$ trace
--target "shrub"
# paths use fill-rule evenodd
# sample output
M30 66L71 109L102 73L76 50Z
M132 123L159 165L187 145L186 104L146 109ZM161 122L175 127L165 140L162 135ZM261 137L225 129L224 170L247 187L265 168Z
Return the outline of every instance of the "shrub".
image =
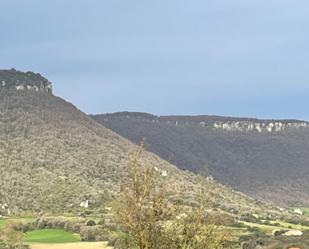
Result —
M23 245L23 236L24 238L23 232L16 229L18 227L20 227L20 224L14 222L8 221L1 230L0 237L0 238L4 243L8 249L20 248L24 248Z
M88 220L86 223L87 226L95 226L96 224L97 223L93 220Z
M96 241L105 240L107 236L106 237L106 232L103 228L102 226L82 226L80 230L80 234L83 241Z
M131 183L122 191L123 193L119 198L115 206L115 214L121 225L121 231L118 235L118 239L113 241L115 249L126 249L130 248L143 249L176 249L180 248L195 249L214 249L221 248L225 237L219 233L216 226L207 219L205 203L209 204L207 198L199 198L197 207L193 207L185 210L172 206L168 201L167 195L161 183L156 176L156 171L152 168L146 165L142 165L138 162L142 152L142 148L138 151L130 155L130 162L129 164L131 176ZM205 192L202 188L199 197L204 197Z
M233 227L240 228L244 228L248 227L244 224L240 222L237 222L231 225Z

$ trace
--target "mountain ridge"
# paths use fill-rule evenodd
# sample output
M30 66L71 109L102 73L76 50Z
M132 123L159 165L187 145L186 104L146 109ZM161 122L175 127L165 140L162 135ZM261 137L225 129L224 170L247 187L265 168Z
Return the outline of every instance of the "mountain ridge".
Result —
M265 119L251 118L233 117L229 117L213 115L167 115L157 116L152 114L140 112L118 112L114 113L100 114L89 115L95 117L101 117L107 121L109 116L114 117L132 117L146 121L159 122L165 122L168 124L179 126L192 125L198 125L202 127L211 128L221 129L235 131L255 131L260 132L265 131L272 132L276 132L288 129L299 128L309 128L309 122L303 120L291 119Z
M197 173L206 172L222 183L260 199L265 199L281 205L293 205L308 204L309 192L309 184L306 179L309 174L307 166L309 162L309 135L308 122L295 120L269 120L245 119L246 124L241 126L242 119L216 116L166 116L158 117L153 115L124 112L120 113L90 116L100 123L136 143L145 138L147 148L151 151L181 168ZM260 126L260 130L256 129L252 124L257 122ZM281 123L280 129L276 129L276 124ZM215 127L220 122L222 123L221 127ZM264 129L260 124L265 123ZM274 125L268 130L270 124Z

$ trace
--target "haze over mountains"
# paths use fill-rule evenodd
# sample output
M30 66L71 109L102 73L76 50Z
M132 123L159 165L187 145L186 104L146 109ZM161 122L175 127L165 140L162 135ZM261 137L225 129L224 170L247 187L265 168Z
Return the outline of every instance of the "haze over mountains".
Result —
M66 101L53 95L51 83L40 75L29 72L25 73L14 70L0 70L0 177L1 181L0 196L0 206L14 212L32 210L42 211L47 210L67 212L77 209L82 201L89 200L92 205L101 205L106 199L120 191L120 186L128 180L128 154L137 149L136 145L95 121ZM185 188L189 188L194 192L199 182L199 177L191 173L185 172L150 152L145 152L141 160L148 165L157 167L168 189L172 189L174 198ZM266 209L266 205L257 202L253 199L215 182L208 181L213 186L214 200L217 206L223 209L246 210ZM186 197L180 195L180 199Z
M262 120L246 118L236 118L213 116L164 116L160 117L145 113L134 113L124 112L118 113L91 116L96 120L112 130L136 143L144 139L148 149L182 169L211 175L220 182L231 186L236 189L260 199L267 200L282 205L309 205L309 125L306 121L290 120Z

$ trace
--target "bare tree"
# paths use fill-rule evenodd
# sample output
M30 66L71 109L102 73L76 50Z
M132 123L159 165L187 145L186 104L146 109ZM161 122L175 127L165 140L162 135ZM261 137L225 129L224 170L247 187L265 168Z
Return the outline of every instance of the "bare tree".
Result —
M163 183L161 183L157 173L153 168L140 162L141 155L143 150L142 146L137 152L131 154L129 158L130 180L130 185L124 188L120 197L117 201L115 207L115 212L121 226L121 232L115 248L128 249L212 249L218 249L222 247L225 237L207 216L205 210L208 199L204 197L206 193L199 195L199 205L194 208L183 208L168 201L167 195Z
M1 239L6 245L9 249L19 249L23 248L23 240L24 236L22 231L19 231L16 227L18 224L12 221L7 221L4 226L1 230L0 233L0 237Z

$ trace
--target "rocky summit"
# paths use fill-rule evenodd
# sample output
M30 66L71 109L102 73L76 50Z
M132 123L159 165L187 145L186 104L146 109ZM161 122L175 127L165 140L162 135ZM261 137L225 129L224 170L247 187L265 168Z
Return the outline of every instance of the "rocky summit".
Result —
M31 72L23 72L12 69L10 70L0 70L0 90L6 90L27 91L40 92L48 94L52 94L52 84L45 78L39 74L37 73L38 74Z

